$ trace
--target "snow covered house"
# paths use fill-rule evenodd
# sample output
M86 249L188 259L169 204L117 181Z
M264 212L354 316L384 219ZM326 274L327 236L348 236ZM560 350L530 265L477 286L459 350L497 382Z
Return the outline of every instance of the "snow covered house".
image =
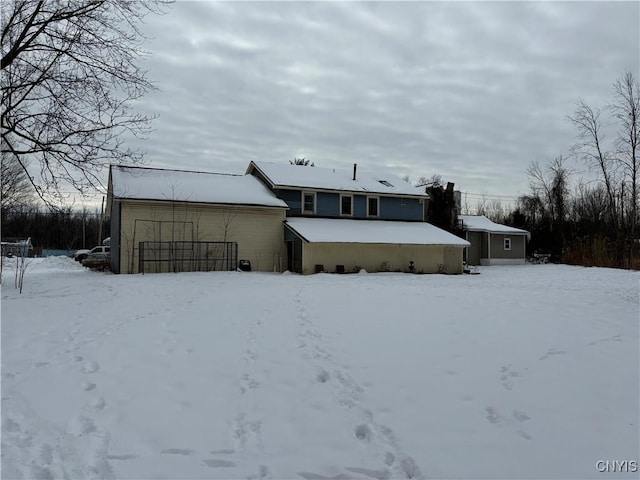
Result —
M305 274L319 271L340 272L357 270L362 267L368 271L400 271L462 273L463 249L470 244L466 241L427 223L425 219L426 203L429 197L425 192L398 177L383 172L359 172L355 164L352 170L311 167L265 162L251 162L246 173L259 179L279 198L285 201L288 207L284 233L286 245L286 269Z
M530 239L530 232L520 229L499 224L492 221L484 215L458 215L460 226L465 233L465 238L471 243L465 252L466 262L470 265L502 265L525 264L526 241Z
M284 245L283 223L287 206L254 177L246 175L233 175L148 168L111 166L109 175L107 209L111 222L111 258L112 270L117 273L133 273L179 271L236 270L239 260L249 260L253 270L272 271L280 269Z
M110 167L107 207L111 220L111 264L115 273L135 273L203 270L233 270L246 259L255 271L292 271L305 274L321 271L348 272L364 268L368 271L400 271L462 273L463 251L469 242L427 223L424 216L427 194L399 178L388 175L382 176L348 171L251 161L245 175L233 175L136 167Z

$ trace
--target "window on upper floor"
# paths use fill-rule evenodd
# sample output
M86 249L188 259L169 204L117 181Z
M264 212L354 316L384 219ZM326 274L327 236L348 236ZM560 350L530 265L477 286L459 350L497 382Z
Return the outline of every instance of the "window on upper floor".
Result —
M509 238L504 238L504 250L511 250L511 239Z
M346 216L351 216L353 213L353 195L340 195L340 211L341 215Z
M302 192L302 214L316 214L316 192Z
M367 197L367 216L372 217L379 217L379 197Z

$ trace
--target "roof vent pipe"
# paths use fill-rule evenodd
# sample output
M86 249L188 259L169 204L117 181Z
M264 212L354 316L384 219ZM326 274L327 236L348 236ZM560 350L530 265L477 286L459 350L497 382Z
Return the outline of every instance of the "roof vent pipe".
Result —
M356 179L356 175L357 165L358 164L354 163L353 168L353 178L354 182Z

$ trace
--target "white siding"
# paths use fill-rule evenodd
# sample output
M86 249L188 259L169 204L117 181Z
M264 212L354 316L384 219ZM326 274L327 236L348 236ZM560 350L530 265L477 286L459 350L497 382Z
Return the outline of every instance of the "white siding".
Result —
M410 261L414 262L416 272L437 273L443 268L445 273L462 273L462 255L463 247L448 247L428 245L380 244L310 243L303 245L303 274L315 273L315 265L322 265L326 271L332 272L336 271L336 265L344 265L346 272L351 271L355 268L363 268L369 272L376 272L386 269L393 271L408 271Z
M246 259L251 261L253 270L266 271L280 270L280 261L286 261L286 253L283 234L283 221L285 217L285 209L184 203L176 202L141 201L123 200L120 228L120 273L138 273L138 246L140 241L230 241L238 243L238 259Z

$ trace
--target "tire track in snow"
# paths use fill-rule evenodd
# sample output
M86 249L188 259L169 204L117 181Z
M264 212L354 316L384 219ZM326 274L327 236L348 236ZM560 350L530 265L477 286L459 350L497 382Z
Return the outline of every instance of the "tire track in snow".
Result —
M381 480L392 479L422 479L423 475L413 458L405 454L391 428L376 421L372 412L367 408L362 398L364 390L358 382L334 361L333 356L327 347L324 338L314 324L304 305L302 297L302 288L295 295L296 308L299 330L297 337L298 345L316 365L318 371L316 382L331 385L336 393L337 403L350 412L353 419L353 441L365 444L379 460L381 466L381 470L353 467L344 467L351 474L346 474L346 478L352 478L354 473ZM303 478L324 478L320 475L308 472L298 472Z

